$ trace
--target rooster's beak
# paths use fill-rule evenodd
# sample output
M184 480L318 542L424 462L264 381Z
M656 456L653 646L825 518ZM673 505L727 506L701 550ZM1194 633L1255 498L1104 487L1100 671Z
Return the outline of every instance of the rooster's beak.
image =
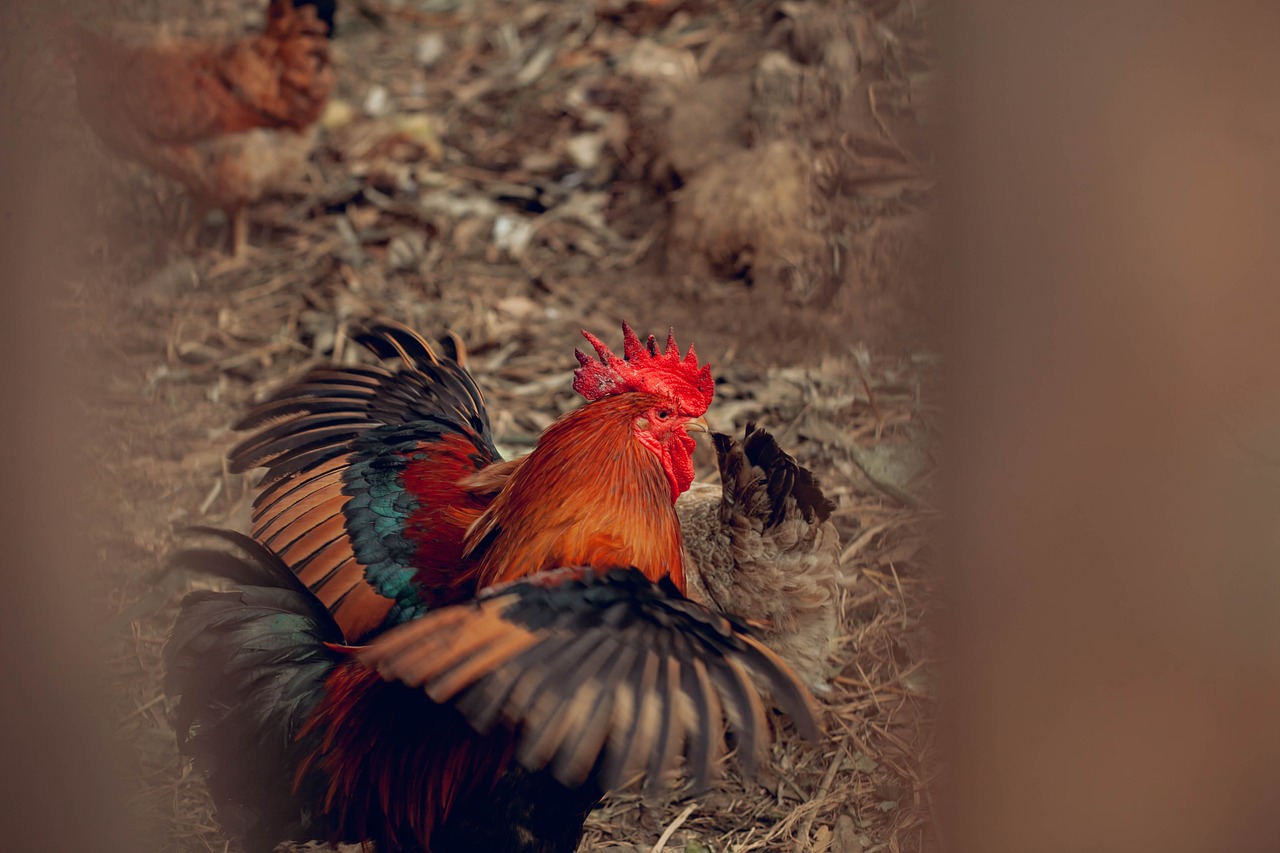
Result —
M712 432L708 422L705 417L700 417L695 419L689 420L686 424L686 429L697 431L709 434Z

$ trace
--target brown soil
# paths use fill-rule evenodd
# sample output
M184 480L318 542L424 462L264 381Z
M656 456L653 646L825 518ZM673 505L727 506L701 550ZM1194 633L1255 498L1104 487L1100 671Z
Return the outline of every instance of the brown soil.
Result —
M591 819L583 849L647 850L689 805L694 808L667 844L667 850L918 850L929 836L930 686L922 621L927 583L920 569L927 464L928 436L929 359L920 357L929 266L922 232L930 195L926 125L932 64L922 4L599 0L590 2L367 3L378 25L344 5L335 50L341 89L305 183L254 207L250 262L228 270L220 230L208 225L198 257L181 254L174 239L184 196L170 184L107 156L77 121L70 86L50 96L69 145L81 146L92 223L80 247L95 272L75 284L75 348L101 377L87 416L99 513L91 531L102 558L104 593L115 619L116 733L132 746L137 811L161 850L227 850L198 777L177 756L158 655L181 594L198 580L154 575L183 524L244 526L250 482L225 470L236 413L318 359L354 359L350 325L370 315L389 315L427 332L451 327L469 344L502 448L522 452L551 419L576 403L568 382L581 327L615 340L618 319L658 332L671 325L715 367L719 386L710 421L725 432L758 419L824 481L844 540L844 632L831 665L837 689L828 702L828 741L816 749L784 736L762 786L731 775L717 791L700 799L614 797ZM239 32L258 23L262 4L247 0L168 1L95 10L196 31Z

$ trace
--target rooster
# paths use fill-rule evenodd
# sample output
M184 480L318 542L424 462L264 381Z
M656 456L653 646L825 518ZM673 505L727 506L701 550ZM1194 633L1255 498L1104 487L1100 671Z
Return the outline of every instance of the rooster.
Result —
M818 736L810 697L788 667L744 626L687 600L685 551L673 502L693 482L692 437L713 396L711 370L668 338L665 350L624 326L624 358L588 334L597 358L579 352L574 387L590 401L549 426L528 457L503 463L492 441L485 405L454 340L437 350L407 328L387 324L360 337L373 352L404 367L320 367L251 412L239 426L259 431L231 452L235 468L267 467L255 508L252 539L222 532L237 551L192 550L176 560L236 581L231 592L196 592L186 599L166 654L170 693L180 694L178 732L206 769L223 824L264 852L281 840L373 841L384 851L573 851L587 815L604 792L643 775L650 791L683 762L700 788L709 783L723 750L722 713L736 731L743 768L752 773L767 742L768 720L751 671L808 738Z
M314 142L314 125L321 116L335 82L326 39L328 26L317 19L314 6L294 7L289 0L270 0L263 32L223 46L192 39L158 38L133 46L74 23L63 24L64 41L75 78L79 108L87 123L110 150L139 162L186 186L195 200L185 239L192 244L209 208L224 209L232 226L233 257L243 258L247 239L246 206L270 191L286 185L300 176Z
M827 693L827 657L838 626L837 611L839 535L829 518L835 507L823 493L816 477L782 450L767 431L748 423L742 441L719 433L713 434L722 485L695 484L681 496L676 506L689 559L688 594L694 600L763 628L760 638L818 692Z

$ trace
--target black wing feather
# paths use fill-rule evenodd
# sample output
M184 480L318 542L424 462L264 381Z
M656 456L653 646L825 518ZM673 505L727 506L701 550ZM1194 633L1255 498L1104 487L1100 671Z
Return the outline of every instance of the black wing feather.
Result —
M495 460L500 458L492 444L488 416L482 393L467 370L455 360L439 357L428 342L403 325L383 320L357 333L356 340L381 359L401 358L404 367L396 372L382 367L326 365L312 369L299 381L287 386L243 416L234 427L239 430L259 430L230 451L231 469L242 472L262 465L269 468L264 482L274 482L350 450L354 439L373 429L428 423L462 431ZM297 437L300 431L322 429L303 443ZM457 344L451 340L445 350L457 352ZM306 465L297 464L300 457L306 457Z
M749 667L779 694L801 733L816 740L819 728L808 692L786 665L752 637L746 627L684 599L669 582L652 584L638 570L619 568L603 572L554 570L490 590L474 602L438 609L355 651L359 660L389 679L424 689L434 701L451 702L482 732L500 718L518 731L518 757L531 771L548 767L564 785L579 785L588 771L603 788L616 788L638 771L659 779L675 772L682 758L697 781L705 785L715 770L724 713L741 739L744 770L755 772L769 728L763 702L746 672ZM491 652L500 643L511 643L521 650L507 655ZM484 654L484 666L469 665Z

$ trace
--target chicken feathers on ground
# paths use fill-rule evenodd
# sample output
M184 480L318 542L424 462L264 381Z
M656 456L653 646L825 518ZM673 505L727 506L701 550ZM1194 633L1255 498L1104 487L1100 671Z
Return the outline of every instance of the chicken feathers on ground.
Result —
M761 639L819 692L827 692L828 655L838 627L837 611L839 535L829 518L835 506L825 497L815 476L782 450L768 432L748 423L742 440L714 433L722 485L695 484L676 502L683 538L690 557L689 595L692 599L762 627Z
M237 582L232 592L195 592L184 604L167 653L170 691L180 695L179 734L210 773L211 787L225 824L260 851L281 840L374 841L380 851L571 853L579 841L586 816L604 792L642 776L651 790L682 767L700 786L709 783L724 753L724 717L736 733L742 764L751 773L763 758L770 725L753 675L809 738L818 735L810 697L790 669L743 625L685 599L685 554L673 501L692 481L690 426L698 424L714 392L710 370L669 340L665 350L625 329L623 359L588 334L598 358L580 354L574 385L590 402L547 427L534 450L517 464L502 461L492 442L485 405L452 340L438 350L404 327L386 323L359 338L379 357L401 360L402 368L322 366L251 412L239 426L259 430L231 453L236 468L267 467L254 512L254 540L223 532L239 552L191 551L177 560ZM481 476L502 465L502 477Z
M223 209L232 223L233 254L241 258L247 242L246 206L301 176L314 141L314 129L335 83L326 40L327 28L310 5L295 9L290 0L270 0L263 32L229 44L217 45L194 39L158 38L144 44L126 44L77 24L66 24L64 31L81 114L106 146L119 155L137 161L188 187L194 202L186 239L193 240L209 208Z

